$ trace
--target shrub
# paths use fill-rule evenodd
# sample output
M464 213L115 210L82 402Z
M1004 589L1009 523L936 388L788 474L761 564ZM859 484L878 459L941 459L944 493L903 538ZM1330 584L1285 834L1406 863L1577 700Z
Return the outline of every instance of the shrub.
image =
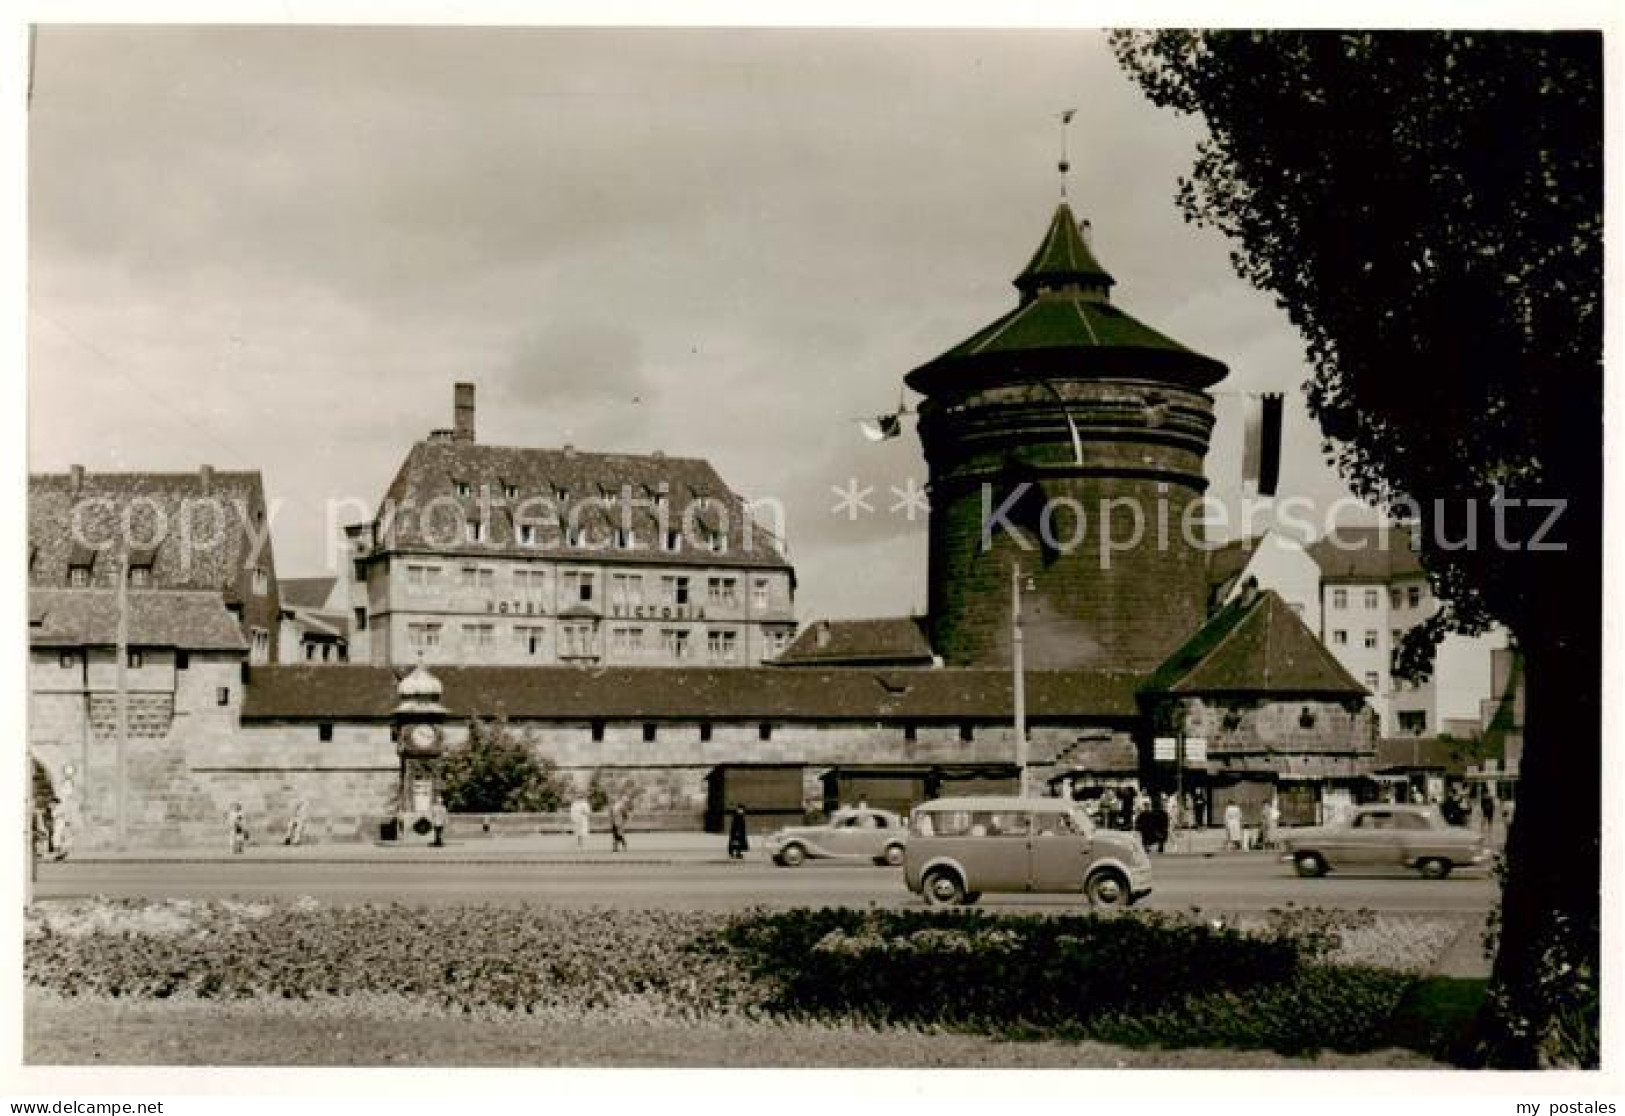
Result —
M476 720L471 723L468 745L447 753L442 765L443 795L448 811L466 813L547 812L562 808L567 790L552 761L535 756L529 739L502 722Z

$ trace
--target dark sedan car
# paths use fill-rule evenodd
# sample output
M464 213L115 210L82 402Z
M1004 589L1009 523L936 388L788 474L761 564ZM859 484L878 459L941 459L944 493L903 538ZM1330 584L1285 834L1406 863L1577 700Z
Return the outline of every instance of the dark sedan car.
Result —
M898 866L903 861L907 835L905 823L898 815L890 811L865 807L838 810L825 825L782 828L767 837L766 846L773 861L782 866L796 866L808 859L843 859Z

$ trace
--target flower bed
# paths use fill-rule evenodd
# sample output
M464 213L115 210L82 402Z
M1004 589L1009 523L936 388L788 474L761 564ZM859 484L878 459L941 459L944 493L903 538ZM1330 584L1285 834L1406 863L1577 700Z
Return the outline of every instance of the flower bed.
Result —
M1231 921L1136 912L1132 917L1042 916L964 911L795 910L736 914L495 906L322 905L304 899L293 903L141 902L49 904L30 910L24 939L27 983L56 996L390 1005L392 1013L609 1021L837 1021L887 1027L945 1029L1020 1037L1062 1036L1140 1045L1261 1047L1292 1053L1323 1048L1350 1051L1383 1046L1387 1021L1418 965L1431 963L1458 927L1444 920L1333 916L1302 912Z

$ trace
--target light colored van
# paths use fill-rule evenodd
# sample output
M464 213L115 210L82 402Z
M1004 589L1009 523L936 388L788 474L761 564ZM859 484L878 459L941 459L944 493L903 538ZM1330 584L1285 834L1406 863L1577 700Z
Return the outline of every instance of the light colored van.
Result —
M935 799L913 809L904 863L906 885L932 905L974 904L983 893L1083 893L1092 905L1105 907L1130 905L1152 890L1150 861L1136 834L1097 829L1080 808L1060 798L1023 798L1004 795Z

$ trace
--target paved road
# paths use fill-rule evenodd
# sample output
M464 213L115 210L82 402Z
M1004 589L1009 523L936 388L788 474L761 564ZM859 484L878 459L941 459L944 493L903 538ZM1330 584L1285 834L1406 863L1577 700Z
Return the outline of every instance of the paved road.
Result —
M96 895L123 897L290 897L309 895L327 902L362 901L544 903L548 905L728 909L754 905L860 905L901 906L921 903L903 887L900 869L814 862L795 869L780 869L762 861L663 863L466 862L437 864L419 859L409 863L367 862L214 861L210 862L118 861L41 864L34 893L38 900ZM1496 885L1481 874L1428 882L1414 877L1331 877L1315 880L1298 879L1287 866L1262 856L1155 857L1156 889L1143 905L1167 909L1257 910L1287 905L1469 913L1487 911L1496 893ZM984 906L1075 910L1080 900L1065 896L988 896Z

